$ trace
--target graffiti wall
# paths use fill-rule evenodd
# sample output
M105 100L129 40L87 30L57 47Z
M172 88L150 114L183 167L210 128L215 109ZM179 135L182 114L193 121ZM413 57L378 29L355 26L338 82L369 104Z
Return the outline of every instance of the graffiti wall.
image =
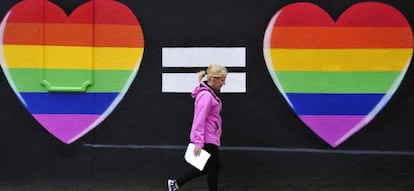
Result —
M104 0L9 0L0 2L1 19L0 32L0 58L2 71L0 81L1 126L0 145L12 153L5 162L29 154L9 148L12 144L18 148L46 152L45 158L74 150L96 145L135 146L185 145L188 141L189 129L192 121L193 101L189 94L198 83L196 73L211 64L222 64L230 71L221 93L223 101L223 146L277 148L314 148L332 150L352 149L413 151L411 116L414 109L414 79L412 70L414 3L410 1L324 1L228 0L224 1ZM78 154L69 152L70 158ZM53 148L49 153L46 148Z

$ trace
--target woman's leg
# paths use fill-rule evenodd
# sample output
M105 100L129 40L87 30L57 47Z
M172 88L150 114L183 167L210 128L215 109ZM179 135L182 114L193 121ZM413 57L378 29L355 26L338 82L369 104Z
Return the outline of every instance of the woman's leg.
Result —
M186 183L198 177L204 175L202 174L206 174L204 172L200 171L197 169L193 167L192 168L186 171L183 175L183 176L180 177L176 180L179 187L180 187Z
M220 158L218 148L218 146L211 144L205 144L203 149L204 149L211 154L211 155L203 171L200 171L194 167L192 167L188 170L180 177L176 180L179 187L192 180L203 175L207 174L207 181L210 191L216 191L217 189L219 172L220 168Z
M211 145L212 147L212 149L208 149L211 151L209 151L211 155L208 165L207 170L208 168L207 175L207 181L209 189L209 191L217 191L218 187L218 182L220 167L220 157L218 147L215 145Z

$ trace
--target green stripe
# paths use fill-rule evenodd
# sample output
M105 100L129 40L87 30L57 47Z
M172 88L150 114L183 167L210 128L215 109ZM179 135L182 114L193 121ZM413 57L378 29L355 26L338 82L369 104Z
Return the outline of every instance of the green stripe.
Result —
M48 70L43 70L42 77L42 83L49 91L58 92L86 92L89 87L94 84L93 83L94 70L87 70L67 69L63 70L59 69L50 69Z
M132 72L131 70L93 70L93 84L87 88L87 92L118 92L122 90L124 86ZM47 92L46 87L41 84L42 71L43 69L9 69L12 78L16 86L18 91L23 92ZM83 76L86 70L78 70L56 69L44 69L46 70L52 70L57 73L61 73L62 79L67 78L69 80L75 76Z
M284 71L282 72L276 72L278 79L286 93L386 93L400 73L395 71L389 72L308 72Z

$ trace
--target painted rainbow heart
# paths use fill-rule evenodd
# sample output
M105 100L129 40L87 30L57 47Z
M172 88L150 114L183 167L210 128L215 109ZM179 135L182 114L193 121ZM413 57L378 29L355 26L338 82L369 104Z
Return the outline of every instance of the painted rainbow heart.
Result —
M92 0L78 7L68 17L62 9L47 0L24 0L11 8L3 20L1 26L1 41L2 67L9 83L22 103L35 119L53 135L63 142L69 144L75 141L97 126L109 115L122 99L137 74L143 53L143 35L140 24L134 14L127 6L112 0Z
M270 22L266 30L264 42L264 54L268 70L275 84L293 110L306 125L331 146L336 147L369 123L388 102L399 86L410 64L413 51L413 36L410 24L400 12L391 6L382 3L370 2L359 3L352 6L341 15L336 22L323 10L315 4L302 2L288 5L277 12Z

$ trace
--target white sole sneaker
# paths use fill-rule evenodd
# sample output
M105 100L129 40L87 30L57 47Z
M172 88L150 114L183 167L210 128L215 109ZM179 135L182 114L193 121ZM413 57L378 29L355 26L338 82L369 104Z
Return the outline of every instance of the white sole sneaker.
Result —
M174 180L168 179L168 183L167 181L168 186L168 190L171 191L178 191L178 186L176 182L176 180Z

